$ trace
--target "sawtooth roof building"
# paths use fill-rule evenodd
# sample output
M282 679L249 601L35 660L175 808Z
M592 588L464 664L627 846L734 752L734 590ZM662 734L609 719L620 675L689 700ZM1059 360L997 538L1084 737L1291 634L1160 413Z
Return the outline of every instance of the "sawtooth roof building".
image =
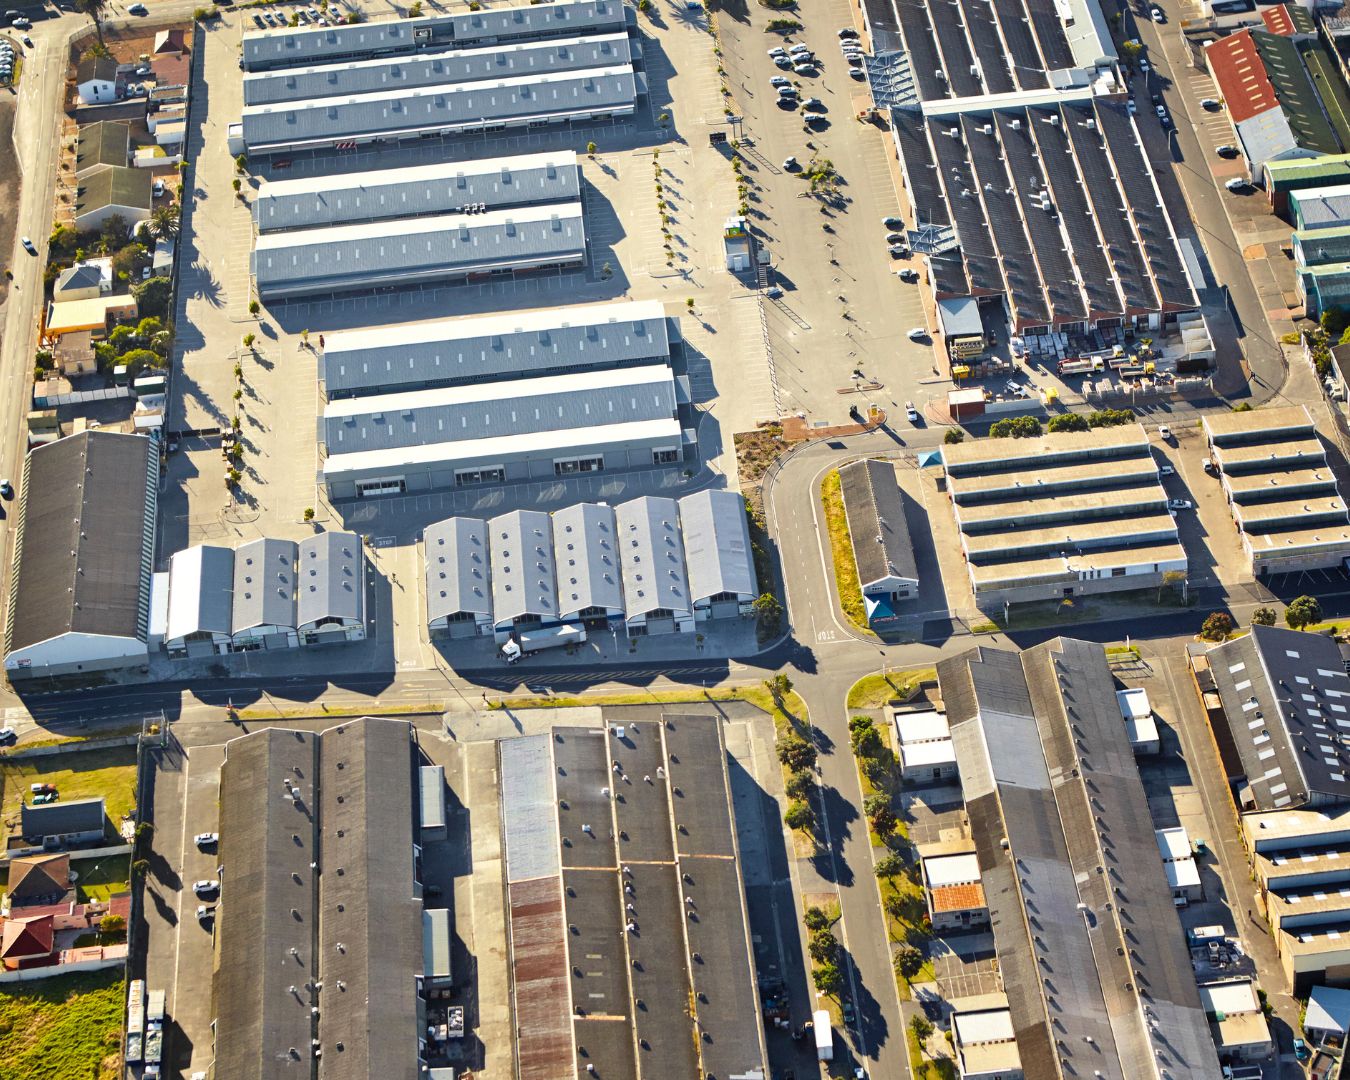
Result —
M484 381L520 379L672 361L679 342L679 320L667 318L659 301L633 301L408 324L328 334L320 359L320 376L326 395L331 399L394 391L453 386Z
M1350 553L1350 517L1311 414L1301 405L1208 415L1201 422L1243 546L1255 576L1339 566Z
M26 457L20 490L6 629L5 668L10 679L77 674L143 664L147 662L159 468L159 447L147 437L91 430L38 447Z
M580 174L573 150L546 153L301 178L261 183L252 208L259 232L354 224L392 218L420 217L562 203L581 199Z
M690 631L698 620L745 615L758 593L743 498L734 492L717 492L727 498L705 499L706 491L678 500L647 496L611 507L595 503L579 503L550 514L531 510L515 511L490 520L455 516L427 527L423 536L428 628L455 638L495 633L498 644L523 631L546 630L563 625L622 626L631 637Z
M949 493L976 603L984 610L1001 604L1161 586L1169 573L1186 571L1188 562L1148 438L1140 424L1052 434L1030 439L983 440L941 448Z
M1020 1066L1025 1080L1054 1080L1070 1074L1118 1080L1154 1072L1178 1080L1206 1080L1221 1070L1154 835L1149 807L1115 698L1115 685L1101 645L1061 637L1019 654L981 647L937 664L937 675L948 718Z
M417 219L415 227L401 218L302 230L266 233L257 237L251 260L259 296L266 301L486 277L491 275L584 265L588 251L580 201L475 214L442 214Z
M639 1076L732 1078L767 1075L767 1059L748 933L748 919L724 745L719 718L666 713L660 721L596 730L562 727L497 743L512 1004L515 1022L515 1075L522 1080L588 1075L587 1065L609 1080L636 1080ZM611 798L610 785L622 788L624 798Z
M441 16L390 20L320 28L249 32L242 36L243 67L247 72L409 54L447 46L464 48L540 38L570 37L625 29L628 24L624 4L618 0L572 0L544 5L516 6Z
M420 1075L428 1005L424 997L423 913L417 802L413 794L421 759L411 724L365 717L317 733L267 728L228 741L220 774L220 856L223 886L215 931L214 1010L215 1068L221 1076L264 1077L305 1074L323 1080L363 1080L374 1075L411 1079Z

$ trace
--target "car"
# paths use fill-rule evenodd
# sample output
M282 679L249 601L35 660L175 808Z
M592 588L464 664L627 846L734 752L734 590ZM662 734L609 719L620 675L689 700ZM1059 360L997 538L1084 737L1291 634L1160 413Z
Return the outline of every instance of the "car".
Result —
M35 796L32 800L33 805L43 805L52 803L58 800L59 795L56 791L42 793Z
M841 1006L841 1015L843 1022L846 1026L852 1026L856 1021L856 1011L851 1001L845 1000Z
M25 30L31 29L32 24L29 18L21 16L12 21L11 25L16 29Z
M795 55L812 52L811 51L810 47L803 43L796 43L786 49L790 55Z
M218 843L218 834L214 832L205 832L196 835L194 838L195 845L199 848L204 848L212 846Z
M1236 146L1229 144L1222 144L1215 149L1218 156L1226 158L1236 157L1239 152Z
M804 76L816 76L817 70L811 63L794 63L791 68L796 74Z
M1152 69L1146 59L1141 56L1138 61L1138 68L1141 73L1147 74Z
M199 922L206 923L214 920L216 910L215 905L199 905L196 910L196 915Z
M163 196L166 190L164 182L162 179L155 179L152 189L154 197L158 198Z
M813 97L805 99L802 103L802 108L813 111L822 111L825 107L823 102L819 98Z
M787 69L792 67L794 62L784 53L773 57L775 64L782 69Z
M29 785L31 794L44 794L57 791L56 787L48 783L34 783Z
M1170 116L1165 113L1160 119L1160 125L1164 131L1171 130L1172 126L1172 122Z
M203 897L214 894L220 890L220 881L212 879L204 879L193 882L193 891L199 897Z
M824 122L828 119L825 114L812 111L807 111L802 114L802 118L805 124L812 124Z
M1160 24L1165 23L1165 15L1161 8L1156 6L1150 7L1150 16L1153 22Z
M783 291L780 286L775 285L770 287L765 291L765 295L768 299L775 300L780 299L783 295Z
M318 9L312 6L307 9L310 17L316 20L320 19L320 13Z
M849 75L856 80L861 80L866 78L866 71L860 66L852 66L849 70ZM849 64L853 64L851 60Z
M928 338L928 333L926 329L922 327L914 327L907 331L907 337L913 341L920 341Z
M295 14L296 19L302 24L308 24L309 18L306 12L302 10L297 10Z
M888 244L902 244L906 242L906 235L901 232L889 232L886 236L886 240Z
M138 3L133 3L126 8L127 12L132 15L139 16L144 16L148 14L148 11L144 4Z
M9 9L4 12L3 18L5 23L12 23L13 19L21 16L21 12L15 9Z
M1169 499L1167 505L1170 510L1189 510L1194 508L1194 504L1190 500L1180 499Z
M17 742L17 733L12 727L4 727L0 729L0 745L8 745Z
M1225 183L1225 188L1231 192L1237 192L1245 190L1249 187L1249 183L1247 179L1239 176L1228 179Z
M1213 460L1207 457L1203 461L1203 469L1207 474L1214 475L1216 472L1216 466Z
M858 31L851 27L846 27L838 30L837 35L841 40L848 39L858 39L860 35Z
M786 76L776 75L771 77L769 81L771 85L780 88L790 86L792 82Z
M241 55L238 59L238 67L241 72L244 68L244 59Z
M261 16L255 13L252 17L258 28L265 28L267 24Z
M897 275L902 281L909 282L913 282L917 281L919 276L917 270L911 267L905 267L897 271Z
M1159 467L1159 475L1162 477L1166 477L1175 475L1175 469L1172 465L1164 464Z
M1158 103L1154 106L1156 115L1160 118L1167 117L1167 111L1164 105Z
M897 216L887 216L882 219L883 226L888 230L897 230L904 227L903 219Z
M1137 113L1137 105L1133 98L1127 98L1127 110L1129 114L1133 115Z
M1293 1041L1293 1051L1297 1060L1301 1062L1308 1061L1310 1057L1310 1052L1304 1040L1296 1037Z
M24 35L21 40L24 46L29 49L34 48L34 43L30 36Z
M912 401L905 401L904 404L907 420L912 423L917 423L919 419L919 414Z
M38 252L32 240L26 236L21 236L21 244L30 255L36 256Z
M794 156L790 156L785 158L782 164L782 170L790 172L800 169L800 165Z
M782 55L786 55L786 50L781 46L776 46L768 49L768 55L771 57L776 57Z
M1172 435L1169 425L1159 425L1158 432L1159 437L1164 441L1171 441Z
M1207 97L1200 100L1200 105L1207 110L1216 110L1221 108L1221 102L1217 99Z

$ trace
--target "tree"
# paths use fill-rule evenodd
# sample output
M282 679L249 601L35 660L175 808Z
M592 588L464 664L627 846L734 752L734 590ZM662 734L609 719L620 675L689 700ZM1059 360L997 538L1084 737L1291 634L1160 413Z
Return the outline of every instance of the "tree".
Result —
M762 682L765 688L770 694L776 706L782 709L786 696L793 690L793 683L786 674L780 672Z
M795 734L788 734L777 745L776 752L780 762L792 772L814 768L818 751L813 745Z
M1117 426L1133 422L1136 415L1129 409L1105 409L1088 414L1087 419L1090 427Z
M1090 426L1085 416L1074 413L1064 413L1051 418L1047 425L1047 432L1084 432L1089 430Z
M1122 43L1120 51L1124 59L1132 66L1142 52L1142 44L1137 41L1132 40L1128 40Z
M949 428L944 435L944 443L949 444L958 444L963 442L965 437L965 433L963 429L957 428Z
M1313 597L1306 594L1295 599L1288 604L1285 611L1285 621L1290 628L1301 629L1322 620L1322 612L1319 601Z
M68 225L56 225L49 237L48 246L49 258L69 258L75 255L79 247L80 241L80 234L72 227Z
M890 803L890 796L878 792L866 798L864 802L864 813L873 830L880 836L884 838L892 834L897 826L897 820Z
M1035 437L1040 435L1042 430L1040 422L1037 418L1030 416L1020 416L997 421L990 427L989 436L995 438L1016 438Z
M1231 616L1226 612L1216 611L1207 616L1202 625L1200 634L1205 640L1216 641L1224 641L1234 628L1234 622Z
M126 921L123 916L114 914L106 914L100 919L99 926L100 932L105 935L112 935L122 933L126 928Z
M129 235L129 225L125 217L115 214L105 219L99 230L99 236L105 250L115 250L123 244Z
M416 0L409 8L407 13L409 18L417 18L421 16L423 12L423 5L421 0Z
M1267 607L1261 607L1254 611L1251 618L1251 623L1254 625L1271 626L1275 625L1277 615L1274 609Z
M752 608L760 622L767 628L773 629L777 627L782 614L782 606L775 595L771 592L763 592L752 603Z
M132 862L131 867L131 871L135 877L144 877L148 871L150 865L148 860L144 859L139 859Z
M850 722L850 742L854 755L862 758L876 758L884 747L880 734L869 718L854 718L867 720L866 724L855 725Z
M169 239L177 236L180 228L181 208L176 202L157 207L152 213L149 226L152 235L157 239Z
M812 905L807 907L804 913L804 923L810 931L825 929L832 925L832 921L829 915L822 907Z
M785 785L785 791L789 799L800 800L809 798L815 785L814 774L808 770L797 770L790 773Z
M597 150L596 142L591 141L587 143L586 151L589 157L594 158Z
M910 1028L921 1047L932 1034L934 1029L932 1024L923 1013L916 1013L911 1020Z
M922 969L925 959L923 952L915 946L906 944L901 946L893 956L893 965L895 972L908 981L914 978Z
M136 342L137 336L135 328L128 325L119 325L109 334L108 342L119 355L124 352Z
M136 335L139 340L148 341L163 331L164 327L159 317L148 316L141 319L136 328Z
M812 960L819 964L823 964L834 960L838 952L838 941L830 930L826 928L817 930L811 932L808 942L808 947Z
M245 153L241 153L234 158L236 172L242 175L245 173L247 164L247 157Z
M890 852L875 862L874 873L877 878L888 879L903 873L905 866L903 858L895 852Z
M104 46L102 21L106 12L108 0L75 0L75 6L78 11L90 17L95 26L99 45Z
M146 255L146 248L137 242L125 246L112 256L111 263L112 270L120 278L130 277L139 267Z
M170 278L165 276L154 276L133 288L132 291L137 301L138 309L142 315L162 318L167 315L172 292L172 283Z
M256 316L260 310L260 303L256 300L251 300L248 306L249 314Z
M784 823L791 829L804 831L812 829L814 823L814 813L809 803L803 800L791 800L788 805L783 816Z
M164 366L164 359L157 353L149 349L139 348L128 351L121 356L119 362L127 367L129 374L133 376L145 369L157 370Z
M833 963L825 963L815 968L812 974L813 982L817 991L828 996L836 996L843 987L843 977L838 967Z
M306 507L303 513L303 520L307 523L312 522L315 517L315 509L312 507Z

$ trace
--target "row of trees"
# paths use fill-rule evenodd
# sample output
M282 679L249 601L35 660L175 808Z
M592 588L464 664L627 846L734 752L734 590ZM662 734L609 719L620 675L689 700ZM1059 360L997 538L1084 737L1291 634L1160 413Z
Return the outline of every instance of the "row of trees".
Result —
M1290 601L1285 610L1285 624L1291 628L1297 630L1322 622L1322 610L1319 602L1314 596L1304 595ZM1203 639L1213 641L1223 641L1236 629L1236 622L1228 612L1217 611L1209 614L1203 622L1200 634ZM1251 620L1253 625L1274 626L1277 620L1277 612L1272 608L1263 606L1253 612Z

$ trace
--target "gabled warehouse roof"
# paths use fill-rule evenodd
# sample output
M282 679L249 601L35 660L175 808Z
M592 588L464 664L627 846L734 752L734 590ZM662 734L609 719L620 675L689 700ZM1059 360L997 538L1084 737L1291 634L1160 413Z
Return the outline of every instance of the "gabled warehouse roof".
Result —
M240 546L234 553L233 633L260 627L273 626L292 628L296 627L296 564L299 546L294 542L272 538L262 538Z
M550 517L543 511L517 510L488 521L494 619L496 626L507 625L521 616L535 615L547 620L558 619L558 603Z
M620 570L617 555L615 510L609 506L593 503L579 503L555 512L552 517L554 553L558 586L558 603L560 614L567 616L595 608L617 613L625 611Z
M260 294L279 297L433 279L454 275L580 261L585 257L585 233L580 203L566 203L466 216L444 215L418 219L414 230L403 219L302 231L265 234L257 238L253 259Z
M219 634L229 636L232 632L233 551L228 548L205 545L196 545L177 552L171 557L169 607L166 640L187 638L197 634Z
M660 610L689 613L692 609L678 506L674 499L652 496L644 496L621 504L616 508L619 556L621 565L626 609L629 617L644 615Z
M241 118L243 139L250 151L265 152L281 147L300 148L308 144L326 145L337 139L420 131L451 132L458 129L475 130L487 124L566 117L573 114L586 117L598 112L631 110L638 94L638 83L631 64L616 64L584 70L465 83L449 83L413 88L390 88L377 91L244 107Z
M726 490L705 490L680 498L679 505L688 571L691 599L696 603L721 594L757 596L756 577L744 499L739 493Z
M326 621L348 624L362 622L363 616L362 540L358 534L338 531L324 531L305 538L298 545L297 602L297 626L311 628Z
M545 203L563 203L580 198L580 176L574 151L557 151L548 153L435 164L337 175L327 174L282 181L263 181L255 199L254 214L260 231L327 226L389 218L462 212L467 205L482 204L489 210Z
M492 616L492 604L489 570L490 563L487 522L477 518L453 517L427 526L423 534L428 622L442 619L464 612Z
M876 459L868 459L848 464L840 469L841 488L860 584L864 590L874 584L894 577L917 583L918 575L915 556L893 463Z
M244 101L247 106L429 86L434 86L589 69L631 62L633 52L627 35L620 32L588 37L543 40L468 49L449 48L407 55L348 61L344 63L246 73L244 77Z
M488 379L516 378L537 373L606 366L668 358L672 349L663 305L655 301L632 301L389 326L328 335L320 369L329 397L411 384L444 385Z

